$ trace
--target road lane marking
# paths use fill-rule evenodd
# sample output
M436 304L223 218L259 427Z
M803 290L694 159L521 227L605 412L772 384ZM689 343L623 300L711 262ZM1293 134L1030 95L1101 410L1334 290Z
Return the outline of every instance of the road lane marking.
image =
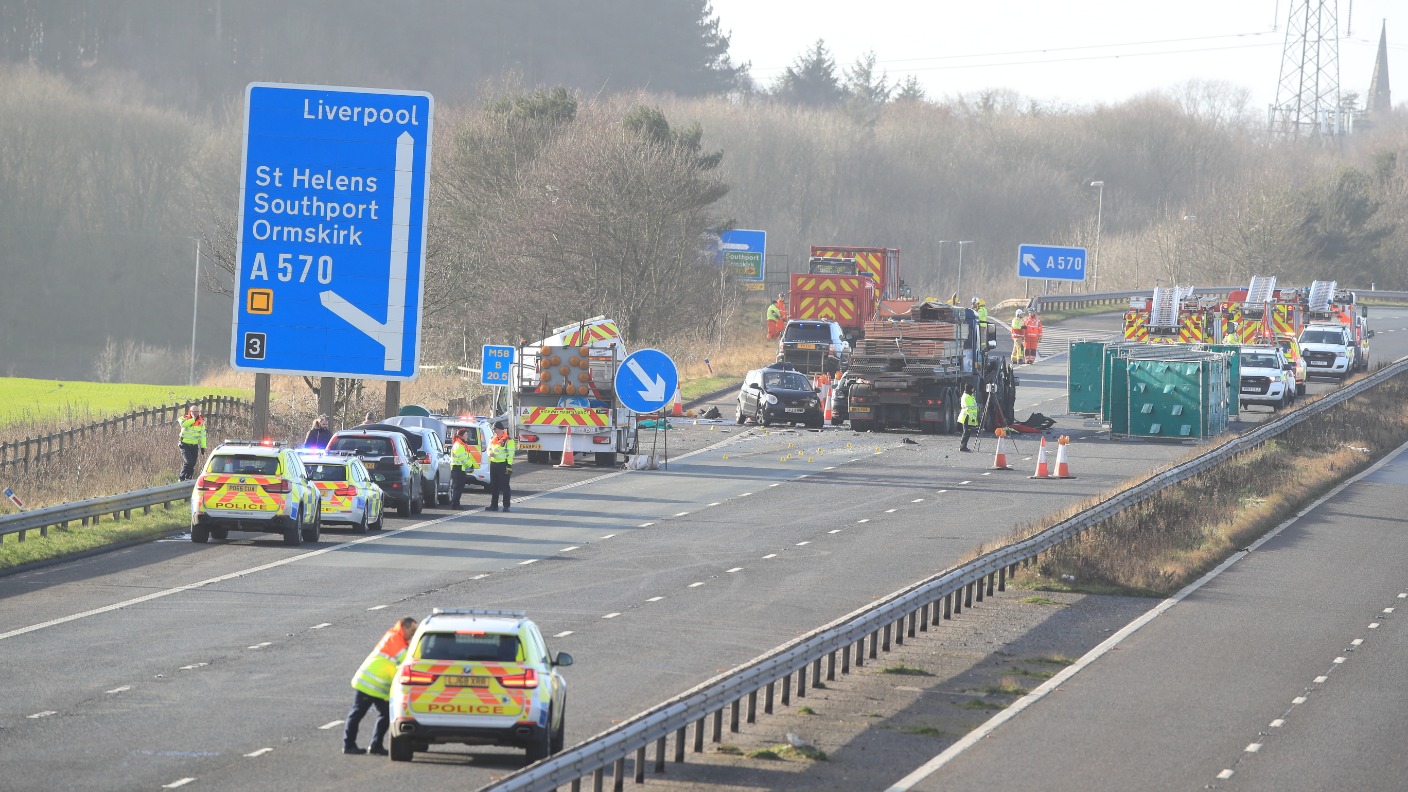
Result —
M570 630L566 630L554 635L553 638L562 638L571 635L574 631Z
M1355 639L1351 642L1353 646L1357 646L1362 645L1363 641L1363 639Z
M911 503L919 503L924 501L926 499L922 498L916 498L911 501Z
M195 777L186 777L188 778L183 778L165 785L161 788L168 789L172 789L181 787L195 780Z
M376 605L378 606L373 606L366 609L368 611L373 611L385 609L389 607L388 605Z
M980 475L986 476L991 475L991 472L989 470L988 472L984 472Z
M1293 705L1297 705L1305 703L1307 698L1303 696L1297 696L1292 701Z
M716 506L721 505L721 502L712 502L706 505L709 507L713 507Z
M563 548L558 552L570 552L581 548L578 546L570 546Z
M834 529L830 531L828 531L829 534L833 534L841 532L841 529Z
M1284 724L1284 719L1279 718L1270 722L1269 726L1272 728L1281 728Z
M864 518L857 521L859 523L866 523L870 521L869 518Z
M769 559L774 558L778 555L774 553L763 556L763 559Z
M742 571L743 567L735 567L730 569L726 570L727 573L734 573L740 571Z
M739 495L739 497L744 497L749 496L753 494L752 492L744 492Z
M1368 625L1368 629L1377 629L1380 625L1376 622L1377 623L1372 623Z
M1336 657L1333 662L1336 664L1342 664L1346 661L1346 657Z
M518 563L518 565L528 565L536 562L541 559L527 559Z
M601 618L605 619L612 619L621 615L619 612L614 612L606 614Z
M331 623L324 622L313 626L309 629L315 630L322 629L331 626Z
M1383 609L1383 613L1387 614L1391 614L1394 612L1395 608L1391 607Z
M132 689L132 686L128 685L116 688L104 692L108 694L114 694L124 692Z
M943 494L949 491L946 489L939 489L941 490L937 490L937 494Z
M1249 753L1254 753L1259 752L1263 744L1257 743L1250 743L1244 750Z
M800 541L802 542L798 542L796 546L803 546L811 543L809 542L811 541Z
M614 534L610 534L600 537L600 540L604 540L612 538L616 536L618 534L612 533Z
M696 582L691 584L687 587L692 588L699 587L705 584L703 583L705 582Z
M657 596L645 600L648 602L655 602L663 600L665 597L661 596Z
M959 483L960 485L964 485L971 484L971 480L966 480L968 481L960 481Z
M643 523L638 526L640 528L646 528L654 525L657 523L653 522L649 522Z
M264 648L271 645L273 642L264 642L246 647L251 650L256 650Z
M773 483L768 485L770 487L775 487L780 486L781 481L777 483Z
M1314 681L1317 684L1323 684L1327 681L1328 677L1326 676L1317 676Z
M328 730L336 727L343 724L345 722L342 720L336 720L323 725L317 727L321 730Z
M47 717L52 715L57 714L57 711L43 711L26 716L29 719L37 719Z
M246 757L257 757L273 750L271 747L265 747L244 755Z
M897 509L896 508L886 509L885 513L893 513L897 511Z
M1234 774L1233 770L1229 769L1225 769L1218 774L1217 778L1221 780L1226 780L1231 778Z
M208 663L204 662L200 662L180 667L178 670L192 670L208 665Z
M686 511L684 512L680 512L675 514L674 517L679 517L686 516L690 513Z
M835 466L828 466L823 468L825 470L832 470L836 469Z

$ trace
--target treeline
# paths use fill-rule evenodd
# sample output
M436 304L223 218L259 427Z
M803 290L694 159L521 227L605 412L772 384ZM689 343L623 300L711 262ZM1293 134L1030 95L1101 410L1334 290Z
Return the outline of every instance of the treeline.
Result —
M1028 285L1015 277L1017 244L1028 242L1096 247L1097 181L1104 182L1098 262L1102 290L1163 282L1224 285L1271 273L1296 284L1327 277L1355 287L1407 288L1408 132L1401 117L1384 119L1336 148L1267 142L1237 111L1236 96L1216 84L1089 110L1042 108L1001 93L937 101L889 97L862 114L850 100L812 107L757 96L689 99L642 94L591 98L574 91L500 83L480 102L438 104L432 180L425 325L426 363L476 363L479 344L537 338L545 327L604 312L623 320L633 344L673 345L683 338L718 339L739 322L743 294L705 253L710 232L731 226L768 230L770 270L800 269L810 243L902 247L906 280L920 293L946 295L957 289L957 241L965 241L962 291L997 298L1021 295ZM110 338L180 351L190 342L195 238L199 238L206 287L228 286L234 251L242 124L237 112L216 124L26 68L0 73L0 270L6 277L0 292L0 373L86 378ZM203 359L218 364L229 356L229 297L202 291L198 345Z

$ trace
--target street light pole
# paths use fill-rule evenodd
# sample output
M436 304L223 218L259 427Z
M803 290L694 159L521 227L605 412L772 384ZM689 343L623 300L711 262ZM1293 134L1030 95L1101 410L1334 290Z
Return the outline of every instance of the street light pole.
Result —
M196 354L196 341L198 310L200 264L200 247L201 241L199 237L195 237L195 258L193 296L192 325L188 381L188 385L194 385L194 373Z
M957 291L959 304L962 304L961 299L962 291L962 268L963 246L975 243L971 241L960 241L957 243L958 247L958 270Z
M1103 190L1104 184L1103 180L1091 181L1090 186L1098 189L1097 218L1097 226L1095 238L1095 248L1092 266L1092 291L1098 291L1098 278L1099 274L1098 259L1103 207Z
M939 240L938 243L939 248L938 261L936 268L935 288L939 290L937 293L941 295L942 285L942 256L943 246L948 243L948 240Z

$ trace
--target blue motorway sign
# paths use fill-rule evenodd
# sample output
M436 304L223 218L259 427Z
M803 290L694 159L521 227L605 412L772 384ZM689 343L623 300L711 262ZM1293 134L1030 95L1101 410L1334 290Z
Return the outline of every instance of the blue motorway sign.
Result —
M678 375L676 365L668 355L655 349L643 349L630 354L618 368L613 385L618 399L627 408L638 413L648 413L658 411L671 401L678 387Z
M397 380L414 378L418 364L433 98L425 93L337 87L252 83L246 89L246 111L231 362L234 368L259 372Z
M481 385L510 385L510 366L514 361L516 353L515 347L503 345L484 345L482 349L481 378Z
M737 280L762 282L764 278L766 247L766 231L736 229L720 233L720 243L721 264L730 269Z
M1065 247L1024 244L1019 246L1018 255L1018 276L1026 278L1077 281L1084 281L1086 272L1086 248Z

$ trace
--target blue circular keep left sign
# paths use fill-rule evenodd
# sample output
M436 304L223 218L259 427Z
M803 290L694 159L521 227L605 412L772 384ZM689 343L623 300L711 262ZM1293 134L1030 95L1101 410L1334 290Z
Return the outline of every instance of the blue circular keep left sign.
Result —
M616 371L614 386L618 399L626 408L639 413L657 412L671 401L679 385L678 371L674 362L667 354L655 349L643 349L630 354Z

